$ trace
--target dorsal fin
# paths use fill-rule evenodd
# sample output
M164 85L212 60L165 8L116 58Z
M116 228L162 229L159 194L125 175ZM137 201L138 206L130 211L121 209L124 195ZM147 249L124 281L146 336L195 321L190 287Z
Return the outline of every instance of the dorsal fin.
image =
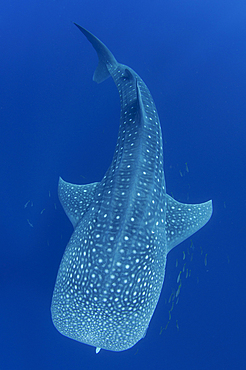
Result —
M90 204L94 196L95 191L98 184L97 182L89 184L83 185L77 185L66 182L61 178L59 178L58 193L59 199L62 205L64 210L72 224L74 229L78 223L82 218L87 211Z

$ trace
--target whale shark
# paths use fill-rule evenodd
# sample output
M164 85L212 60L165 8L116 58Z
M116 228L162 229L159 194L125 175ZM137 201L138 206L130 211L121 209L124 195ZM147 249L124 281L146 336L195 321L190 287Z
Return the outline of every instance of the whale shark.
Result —
M65 212L74 227L74 231L64 252L57 276L52 299L51 310L52 320L56 328L63 335L96 348L96 354L102 349L113 351L123 351L129 349L145 336L159 299L164 280L167 255L173 248L196 232L207 223L212 214L212 200L199 204L182 204L166 193L163 159L163 144L161 127L155 103L146 85L136 72L129 67L118 62L106 46L96 37L84 28L74 23L93 46L98 56L98 65L93 76L94 82L101 83L111 75L119 92L121 108L118 138L112 162L101 182L81 185L68 183L59 178L58 195Z

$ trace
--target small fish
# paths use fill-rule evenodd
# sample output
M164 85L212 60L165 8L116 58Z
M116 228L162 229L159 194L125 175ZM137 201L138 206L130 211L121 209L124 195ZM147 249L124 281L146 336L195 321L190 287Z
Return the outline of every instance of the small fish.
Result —
M27 207L30 202L30 200L28 200L24 206L24 208L28 208Z
M27 220L28 224L32 227L33 227L33 225L29 220L28 218Z

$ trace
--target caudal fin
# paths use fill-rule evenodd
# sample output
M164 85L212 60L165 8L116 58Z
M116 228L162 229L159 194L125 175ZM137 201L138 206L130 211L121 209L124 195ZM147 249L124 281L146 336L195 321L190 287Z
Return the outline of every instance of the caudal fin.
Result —
M96 51L98 56L98 65L95 71L93 76L93 80L98 83L100 83L107 79L110 75L110 73L107 66L109 65L113 66L118 64L112 53L109 50L100 40L91 33L82 27L75 23L74 23L85 36L92 45Z

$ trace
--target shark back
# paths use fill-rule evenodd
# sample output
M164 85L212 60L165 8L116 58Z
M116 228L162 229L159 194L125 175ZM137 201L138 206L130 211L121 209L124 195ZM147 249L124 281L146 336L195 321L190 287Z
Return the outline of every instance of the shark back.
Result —
M93 78L97 82L101 82L111 75L119 92L121 104L120 126L116 148L111 165L100 183L84 185L72 185L60 179L59 186L59 197L63 207L74 227L74 232L66 248L59 270L53 295L51 311L54 324L62 334L79 341L96 347L98 352L101 348L114 351L122 351L131 347L144 337L158 301L164 280L167 253L176 245L202 227L210 218L212 211L211 201L200 205L185 205L177 202L166 193L163 165L162 135L157 111L151 95L147 87L140 77L130 68L117 62L113 55L99 39L80 26L76 25L92 44L98 55L99 62Z

